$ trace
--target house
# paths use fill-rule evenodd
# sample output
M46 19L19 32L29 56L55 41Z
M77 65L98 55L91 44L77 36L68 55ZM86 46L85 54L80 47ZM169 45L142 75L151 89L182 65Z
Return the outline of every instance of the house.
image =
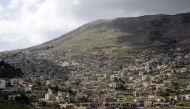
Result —
M146 75L142 75L142 80L144 81L148 80L148 76Z
M60 109L78 109L75 105L71 103L72 104L66 104L68 103L64 104L59 104Z
M19 94L10 94L12 95L8 95L8 101L15 101L17 97L21 97L21 95Z
M11 86L15 86L19 84L19 79L11 79L10 82Z
M61 66L65 67L66 66L70 66L70 63L66 61L62 62Z
M29 86L25 86L25 92L31 92L32 90L32 85L27 85Z
M6 87L6 80L2 79L0 79L0 89L5 89Z
M109 88L116 88L117 87L117 83L116 82L112 82L110 83L109 84Z
M48 89L48 93L46 94L45 95L44 101L45 100L47 102L55 102L56 101L56 97L55 94L52 93L51 89Z
M118 95L116 98L117 102L122 102L123 100L123 96L122 95Z
M190 94L186 94L185 96L185 100L190 100Z
M64 99L65 93L59 91L56 97L56 101L59 102L64 102L65 100Z

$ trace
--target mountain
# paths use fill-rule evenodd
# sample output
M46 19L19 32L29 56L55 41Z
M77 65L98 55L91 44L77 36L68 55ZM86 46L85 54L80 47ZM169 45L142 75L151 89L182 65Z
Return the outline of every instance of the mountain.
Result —
M100 20L89 23L75 30L56 39L43 44L38 46L27 49L29 51L34 52L38 52L61 53L71 51L75 52L79 51L84 53L87 52L97 50L103 50L108 48L123 47L135 48L140 49L140 48L145 49L157 48L161 47L161 48L170 46L174 47L181 47L185 49L189 49L190 33L189 28L190 30L190 13L182 13L184 14L170 15L151 15L138 17L128 18L119 18L111 20Z
M63 67L61 62L68 61L74 61L83 63L87 62L115 60L123 61L132 57L136 55L140 55L145 53L160 52L168 52L168 50L179 48L188 53L190 49L190 13L181 13L183 14L171 15L148 15L139 17L123 18L118 18L110 20L99 20L91 22L76 29L55 39L40 45L25 49L21 50L12 51L6 52L1 53L1 60L10 60L7 62L13 63L12 60L16 60L15 61L14 65L17 65L17 67L21 67L26 72L41 72L37 70L33 70L39 65L35 63L41 62L40 66L49 63L48 65L56 64L57 67ZM18 64L22 63L23 65ZM41 67L44 68L45 66Z

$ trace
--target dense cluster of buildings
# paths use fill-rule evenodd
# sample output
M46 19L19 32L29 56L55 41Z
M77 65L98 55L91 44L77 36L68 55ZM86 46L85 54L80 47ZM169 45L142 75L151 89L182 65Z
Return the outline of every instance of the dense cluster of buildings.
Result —
M127 62L112 59L106 60L90 60L86 61L72 60L49 58L49 61L59 66L55 68L61 70L48 71L42 75L40 72L41 71L33 70L39 73L27 73L23 78L5 79L0 79L0 85L1 93L15 93L8 95L8 100L15 100L17 96L21 96L20 93L24 93L27 97L29 102L36 106L36 108L67 109L127 109L155 107L159 106L162 107L180 106L177 104L184 103L182 102L190 103L190 74L189 76L190 68L190 53L181 52L183 51L179 48L170 51L172 52L164 53L155 53L143 55L134 56ZM32 57L24 57L23 61L29 62ZM49 68L55 67L55 65L48 64ZM40 60L37 64L42 64ZM56 76L51 74L56 73ZM51 72L53 73L46 73Z

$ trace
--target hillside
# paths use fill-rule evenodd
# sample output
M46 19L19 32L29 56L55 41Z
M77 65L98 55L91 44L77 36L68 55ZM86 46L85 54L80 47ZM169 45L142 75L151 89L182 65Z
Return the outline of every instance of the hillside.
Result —
M19 68L24 73L23 78L27 85L32 83L34 93L36 90L44 92L51 95L56 95L51 99L47 99L46 103L61 103L67 101L75 104L82 103L91 103L91 107L95 109L96 108L94 103L100 103L96 106L103 104L113 106L119 105L123 108L135 108L132 106L142 107L163 106L167 106L167 108L174 108L170 106L189 106L190 96L190 36L190 13L183 13L185 14L169 15L152 15L129 18L120 18L109 20L100 20L89 23L78 28L53 40L40 45L25 49L5 52L0 54L0 60L13 66L15 70ZM0 67L5 70L0 72L4 77L7 73L4 66ZM40 93L38 101L45 99L41 95ZM53 91L49 91L50 88Z
M190 31L189 32L190 26L190 13L183 13L185 14L169 15L158 15L144 16L132 18L119 18L111 20L100 20L92 22L81 27L75 30L56 39L48 42L44 44L28 49L26 49L33 52L37 51L38 52L60 53L67 52L78 52L76 51L84 52L100 50L104 50L108 48L118 48L125 47L141 49L153 49L158 48L158 49L169 46L176 47L176 46L181 47L185 49L189 49Z
M190 38L190 13L182 13L184 14L170 15L150 15L138 17L126 18L120 18L109 20L99 20L91 22L76 29L55 39L40 45L22 50L18 50L6 52L1 53L1 59L5 60L19 68L21 67L23 71L29 73L36 72L40 74L45 72L50 75L55 74L55 72L58 72L56 68L62 69L62 63L65 61L74 61L82 63L99 61L104 62L113 60L114 61L118 61L124 65L127 64L125 61L129 62L133 61L134 56L139 56L145 54L151 54L152 52L163 53L161 52L171 53L168 51L179 48L185 52L189 52L190 48L189 44ZM66 72L69 70L66 68L60 72ZM43 68L48 66L48 70Z

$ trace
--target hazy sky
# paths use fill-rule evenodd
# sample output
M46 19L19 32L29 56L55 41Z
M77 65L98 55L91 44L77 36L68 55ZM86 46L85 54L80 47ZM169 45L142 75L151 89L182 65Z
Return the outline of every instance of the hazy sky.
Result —
M36 45L57 37L81 25L93 20L100 19L107 19L119 17L123 17L138 16L148 14L174 14L184 12L190 12L190 0L0 0L0 51L9 50L28 47L31 46Z

